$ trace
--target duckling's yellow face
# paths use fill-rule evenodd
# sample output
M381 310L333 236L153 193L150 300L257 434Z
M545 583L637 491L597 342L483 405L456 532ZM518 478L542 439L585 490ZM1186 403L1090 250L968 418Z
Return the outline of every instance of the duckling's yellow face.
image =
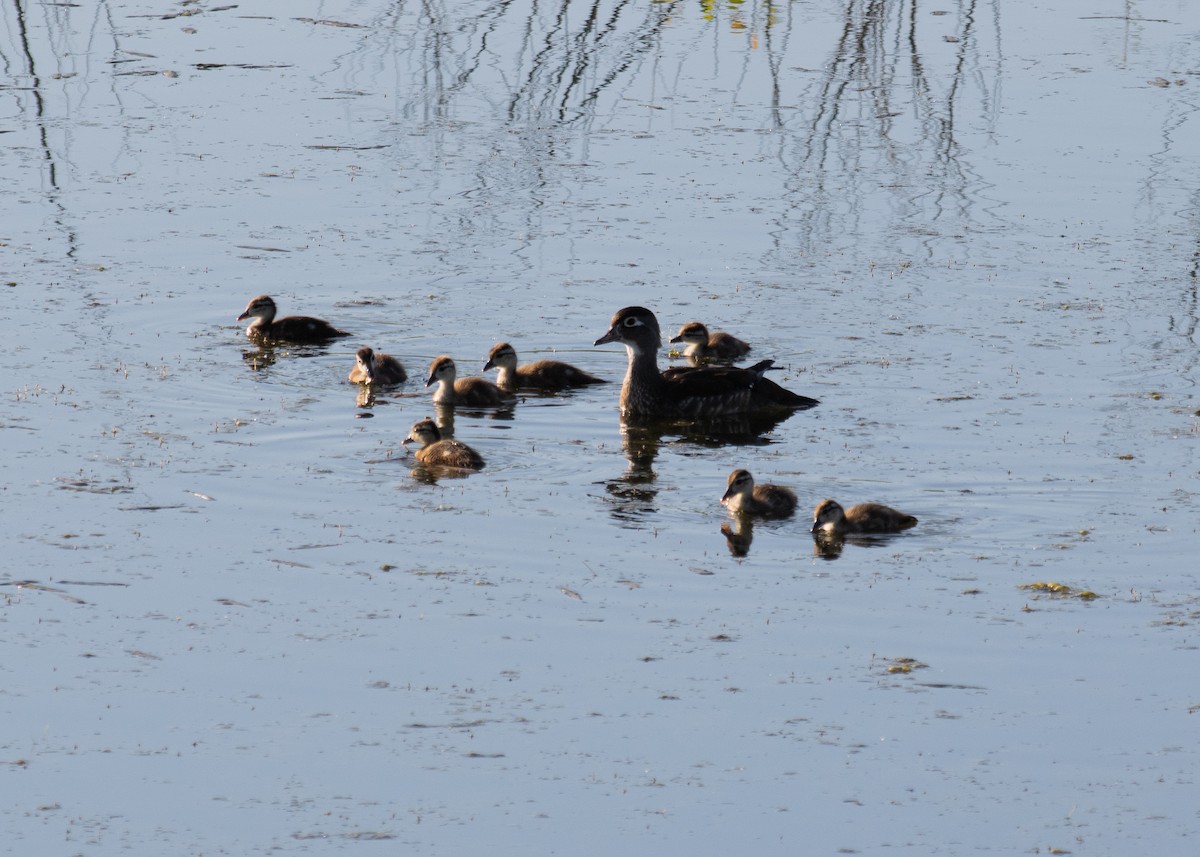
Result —
M456 375L456 367L453 360L449 357L444 355L435 359L431 364L429 374L425 384L427 388L435 383L440 382L451 384L455 381Z
M487 361L484 366L484 371L496 368L511 370L515 369L517 365L517 354L510 344L506 343L497 343L491 350Z
M753 476L746 470L740 469L732 472L728 479L727 488L721 499L722 503L728 506L732 503L752 493L754 486Z
M677 335L670 340L670 343L707 344L709 336L707 328L701 322L692 322L683 326Z
M371 383L374 381L375 367L375 356L372 348L364 346L356 351L356 366L363 374L365 379L365 383Z
M271 297L265 295L261 295L252 299L248 304L237 320L240 321L250 318L259 318L265 321L273 320L276 313L276 305Z
M439 440L441 436L440 431L437 426L431 419L427 418L413 425L408 435L402 443L406 444L414 442L418 443L422 446L426 446Z
M835 500L827 499L818 504L814 512L814 522L810 531L815 533L823 531L833 533L843 524L845 516L843 508Z

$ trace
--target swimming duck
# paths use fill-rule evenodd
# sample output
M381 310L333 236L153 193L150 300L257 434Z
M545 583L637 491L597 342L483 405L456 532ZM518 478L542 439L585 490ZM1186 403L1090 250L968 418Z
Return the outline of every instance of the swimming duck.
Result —
M608 382L566 363L547 359L519 366L516 352L509 343L502 342L494 345L482 370L498 369L497 384L503 390L514 391L520 388L547 390L558 390Z
M449 356L443 355L435 359L431 364L425 386L439 385L433 396L433 401L438 404L452 405L494 407L511 403L515 399L514 395L501 389L495 384L483 378L473 377L458 379L455 363Z
M876 533L893 533L913 527L918 523L916 518L884 505L873 503L858 504L846 509L832 499L827 499L818 504L814 512L814 521L811 530L814 534L824 534L837 537L847 534Z
M672 344L686 343L684 355L695 360L734 361L746 356L751 350L751 346L742 340L726 332L718 331L710 333L704 323L693 321L683 326L677 335L668 341Z
M720 501L732 512L769 518L783 518L791 516L794 512L798 503L796 494L788 487L772 484L756 485L752 476L747 470L737 469L730 473L726 490Z
M806 409L819 405L818 400L795 394L763 376L774 365L772 360L764 360L748 368L724 367L674 367L660 373L657 363L657 351L662 346L660 329L655 315L646 308L634 306L622 309L613 317L610 330L596 341L595 345L618 341L625 345L628 355L628 366L620 398L621 413L624 418L707 419L755 412Z
M479 453L467 445L457 440L443 438L440 429L432 419L426 418L414 424L403 443L407 444L417 442L423 445L413 453L418 462L428 466L478 470L485 466L484 460Z
M339 330L323 319L305 316L292 316L276 319L277 308L273 299L265 294L252 299L237 320L242 321L250 318L254 319L246 329L246 337L270 341L284 341L299 344L321 343L335 338L348 336L351 334Z
M375 353L370 346L362 346L356 353L356 362L347 379L353 383L390 385L404 382L408 377L401 363L392 356L381 353Z

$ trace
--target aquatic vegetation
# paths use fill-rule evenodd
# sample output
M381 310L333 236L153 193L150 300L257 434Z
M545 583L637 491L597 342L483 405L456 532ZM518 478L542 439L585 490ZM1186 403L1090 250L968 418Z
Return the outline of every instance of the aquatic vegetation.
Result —
M1021 585L1018 588L1044 594L1049 597L1072 598L1078 598L1082 600L1091 600L1099 597L1095 592L1088 590L1079 590L1057 582L1035 582Z

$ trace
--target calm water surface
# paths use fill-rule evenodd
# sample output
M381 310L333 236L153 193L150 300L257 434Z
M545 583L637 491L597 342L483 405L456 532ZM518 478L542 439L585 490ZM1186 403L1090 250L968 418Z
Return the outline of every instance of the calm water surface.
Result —
M0 7L0 274L7 395L0 417L8 556L0 590L3 828L22 854L629 853L1193 854L1199 821L1197 741L1198 310L1200 9L1187 2L1048 4L856 2L398 4L378 2L115 3ZM824 402L741 444L622 432L615 384L520 402L511 414L457 413L455 431L489 460L483 474L431 483L415 479L400 439L433 408L420 381L431 358L449 352L471 374L503 338L528 359L552 355L619 382L625 354L591 345L623 304L653 307L668 334L692 318L738 333L782 367L775 380ZM806 510L823 497L889 502L920 518L907 534L815 555L806 517L756 525L731 552L718 499L734 466L795 487ZM328 347L256 349L233 321L249 298L266 291L288 312L320 314L355 334ZM415 380L366 404L345 378L359 343L399 355ZM1054 597L1020 587L1054 581L1098 598Z

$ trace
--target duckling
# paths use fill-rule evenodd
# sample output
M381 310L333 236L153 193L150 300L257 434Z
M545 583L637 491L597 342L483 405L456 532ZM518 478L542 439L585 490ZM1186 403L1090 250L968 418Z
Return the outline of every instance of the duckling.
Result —
M818 400L795 394L763 376L774 365L772 360L764 360L749 368L723 367L674 367L660 373L657 363L657 352L662 343L660 330L655 314L646 308L634 306L621 309L613 318L609 331L593 344L598 345L618 341L625 345L628 355L628 366L621 393L620 405L623 418L706 419L757 412L807 409L819 404Z
M423 465L475 470L483 469L485 462L479 453L467 445L457 440L443 438L440 429L432 419L426 418L413 425L403 444L417 442L423 444L414 454L417 461Z
M686 343L684 355L695 360L713 360L731 362L745 357L751 350L751 346L742 340L726 332L718 331L710 333L704 323L693 321L683 326L677 335L669 340L670 344Z
M918 523L916 518L884 505L873 503L858 504L846 509L832 499L826 499L817 506L814 512L814 521L811 530L814 534L823 534L838 537L848 534L875 533L893 533L913 527Z
M527 388L553 391L608 382L566 363L547 359L519 366L516 352L509 343L503 342L493 346L482 371L498 369L497 384L503 390L514 391L520 388Z
M516 399L514 395L501 389L490 381L479 377L456 378L457 369L454 362L449 356L443 355L435 359L431 364L425 386L439 385L432 398L435 404L493 407L500 406L510 403Z
M736 469L729 474L727 488L720 501L732 512L769 518L785 518L793 515L798 503L796 494L788 487L772 484L756 485L752 476L746 469Z
M347 379L353 383L390 385L404 382L408 377L401 363L390 355L375 352L368 346L362 346L356 353L356 362Z
M321 343L335 338L349 336L349 333L339 330L323 319L305 316L292 316L276 319L277 308L273 299L266 295L260 295L250 301L237 320L242 321L250 318L254 319L246 329L246 334L249 338L270 341L282 341L300 344Z

